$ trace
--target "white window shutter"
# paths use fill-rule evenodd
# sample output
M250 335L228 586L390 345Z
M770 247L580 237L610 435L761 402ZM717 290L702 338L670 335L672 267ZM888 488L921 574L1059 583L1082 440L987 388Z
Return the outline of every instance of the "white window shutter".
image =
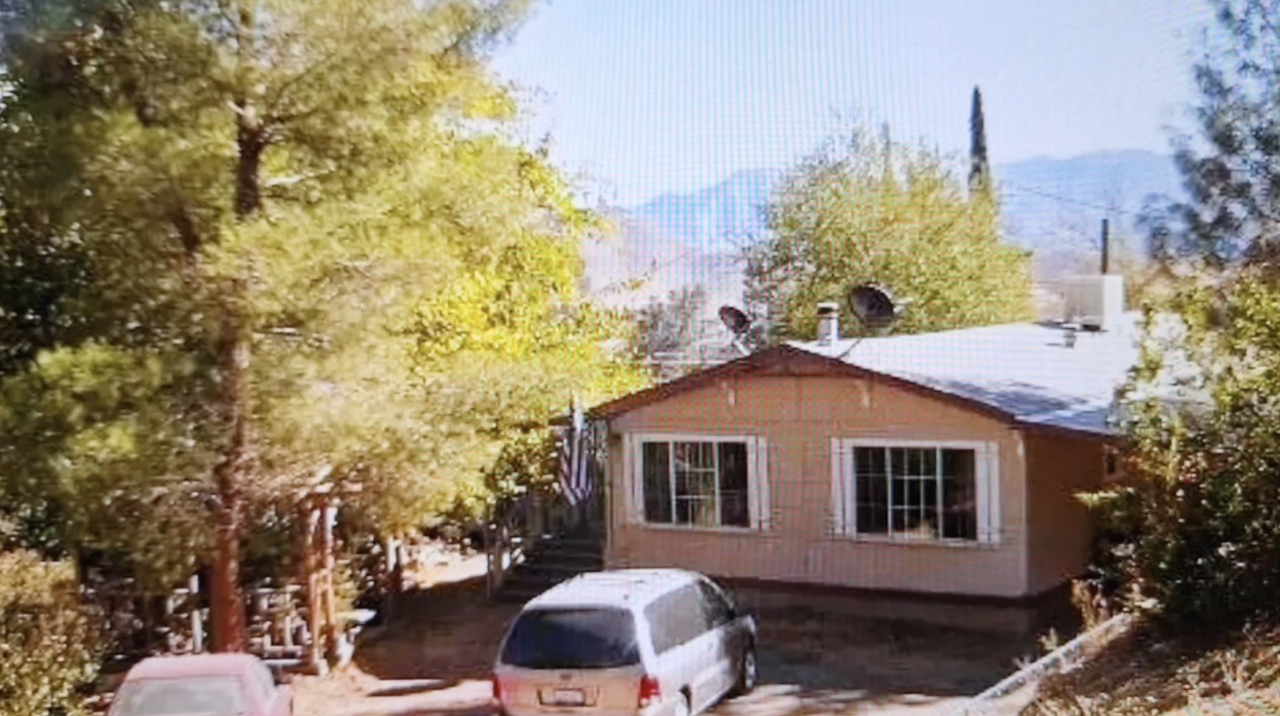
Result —
M769 475L768 440L763 437L757 437L752 440L755 449L750 451L754 456L754 468L749 472L752 497L752 526L756 529L763 531L771 530L772 509L771 504L771 488Z
M642 450L636 436L627 434L623 438L624 455L623 466L624 484L626 496L626 521L630 524L639 524L643 522L643 491Z
M984 543L995 544L1000 542L1001 532L1001 506L1000 501L1001 491L998 444L988 443L975 456L977 464L978 510L978 539Z
M846 478L841 440L834 437L830 439L831 483L831 510L833 530L834 534L839 535L848 534L850 527L846 518L846 503L845 488Z

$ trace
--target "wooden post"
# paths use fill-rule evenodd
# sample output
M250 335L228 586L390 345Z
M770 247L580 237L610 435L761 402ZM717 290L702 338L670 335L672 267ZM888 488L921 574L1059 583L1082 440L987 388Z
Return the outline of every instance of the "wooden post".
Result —
M322 629L322 609L321 584L317 554L317 534L322 516L313 497L305 502L306 512L303 552L303 560L306 577L307 620L310 639L307 648L306 659L310 666L322 674L327 671L321 649Z
M337 653L338 642L334 579L335 561L334 529L336 521L338 502L337 498L330 496L324 505L322 518L323 580L322 592L324 596L324 629L326 653L332 655Z
M204 653L204 643L203 624L199 594L199 575L191 575L188 584L189 600L191 611L192 649L194 653Z

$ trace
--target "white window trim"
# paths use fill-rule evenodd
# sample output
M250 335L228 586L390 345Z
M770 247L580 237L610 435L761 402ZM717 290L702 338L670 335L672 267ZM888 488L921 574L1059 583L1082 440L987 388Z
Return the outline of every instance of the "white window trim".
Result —
M913 440L870 438L833 438L831 442L832 511L835 535L862 542L943 547L970 548L998 545L1001 540L1000 512L1000 459L998 442L964 440ZM856 448L915 448L972 450L975 454L975 482L977 506L977 539L937 538L904 537L891 534L862 534L857 532L856 517L856 472L853 463Z
M757 533L771 529L771 505L768 475L768 440L762 436L738 434L645 432L624 435L625 471L629 499L628 520L631 524L654 530L743 534ZM645 522L644 515L643 475L643 450L641 446L646 442L702 442L719 443L730 442L745 443L747 450L747 474L749 526L718 525L714 526ZM719 514L719 494L718 489L716 513ZM669 451L669 459L674 461L674 451Z

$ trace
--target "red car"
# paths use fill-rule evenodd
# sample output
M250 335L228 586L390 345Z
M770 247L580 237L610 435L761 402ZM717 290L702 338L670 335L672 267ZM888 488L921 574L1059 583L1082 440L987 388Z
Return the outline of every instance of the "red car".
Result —
M293 696L289 686L278 684L271 671L261 660L249 654L202 654L172 657L154 657L141 661L128 672L111 704L108 716L293 716Z

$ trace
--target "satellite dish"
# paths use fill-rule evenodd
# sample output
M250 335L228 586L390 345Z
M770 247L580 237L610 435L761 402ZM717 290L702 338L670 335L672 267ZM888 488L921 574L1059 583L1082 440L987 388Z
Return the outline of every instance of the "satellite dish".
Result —
M734 336L743 336L750 328L751 324L751 320L744 312L737 308L729 305L724 305L719 309L718 313L720 319Z
M865 283L856 286L850 290L847 299L848 305L853 315L869 330L877 332L887 329L898 319L904 307L896 301L886 289L874 283Z
M741 355L747 355L751 352L743 343L751 327L751 320L742 310L730 305L720 306L718 313L720 319L734 337L731 344Z

